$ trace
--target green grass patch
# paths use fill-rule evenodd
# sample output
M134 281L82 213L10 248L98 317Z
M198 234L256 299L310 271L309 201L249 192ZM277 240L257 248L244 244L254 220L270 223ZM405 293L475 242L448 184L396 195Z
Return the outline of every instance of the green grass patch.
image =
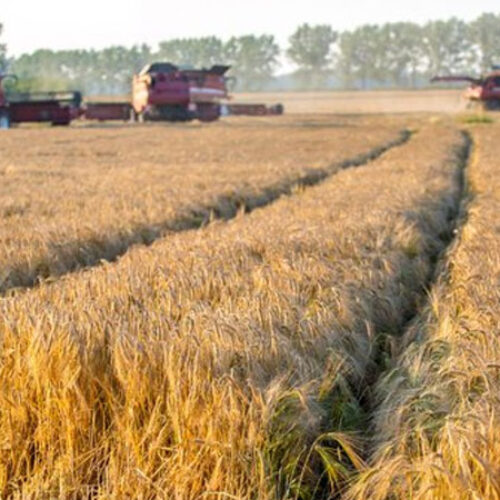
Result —
M495 121L490 115L484 114L472 114L474 115L469 115L463 116L459 119L462 123L469 124L490 124L495 122Z

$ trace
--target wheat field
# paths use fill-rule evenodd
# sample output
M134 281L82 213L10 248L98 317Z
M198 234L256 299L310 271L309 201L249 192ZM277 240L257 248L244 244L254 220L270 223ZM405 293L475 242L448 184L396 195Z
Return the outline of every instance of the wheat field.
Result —
M68 129L20 128L1 135L0 244L0 497L56 499L293 500L334 499L500 499L498 433L498 342L500 289L498 123L439 115L317 115L228 119L212 125L79 126Z
M500 345L500 228L498 221L500 210L500 198L498 125L471 130L474 143L473 157L467 173L467 195L464 200L457 238L447 254L430 294L429 304L408 328L394 354L395 363L378 384L377 393L378 405L374 420L374 432L377 436L372 465L353 488L350 498L393 499L500 499L500 395L499 391Z
M373 126L370 119L304 118L300 120L285 118L279 121L238 119L208 127L198 125L136 128L127 126L61 130L46 128L35 131L28 129L19 129L0 137L0 180L0 291L28 285L104 259L112 260L134 243L148 243L170 231L198 226L216 215L220 217L232 216L240 207L253 208L291 190L295 184L312 182L350 162L358 162L404 136L404 125L395 118Z
M300 115L306 113L351 115L355 114L364 115L403 113L455 113L463 111L466 107L466 103L462 97L463 89L436 89L410 90L399 90L395 89L387 90L361 91L321 91L246 93L236 93L234 99L238 102L263 102L269 105L279 103L283 104L287 113Z

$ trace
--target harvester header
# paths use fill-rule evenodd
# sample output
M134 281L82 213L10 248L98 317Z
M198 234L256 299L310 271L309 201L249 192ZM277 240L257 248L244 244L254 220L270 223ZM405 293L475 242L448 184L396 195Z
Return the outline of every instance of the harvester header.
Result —
M464 92L463 97L467 102L469 107L481 107L487 110L500 110L500 67L493 65L493 70L485 76L478 77L474 77L467 75L457 75L437 76L431 79L431 82L468 82L469 85Z
M80 92L76 91L52 92L22 93L14 93L7 95L4 83L10 79L14 84L18 81L15 75L6 74L0 75L0 128L9 128L11 123L36 122L46 122L56 125L67 125L73 120L77 118L81 115L81 108L82 96Z

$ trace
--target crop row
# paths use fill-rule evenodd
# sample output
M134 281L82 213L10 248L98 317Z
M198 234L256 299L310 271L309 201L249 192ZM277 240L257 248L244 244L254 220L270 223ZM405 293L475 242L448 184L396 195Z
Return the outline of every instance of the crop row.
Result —
M468 170L468 198L463 207L462 224L431 292L429 304L411 325L398 347L394 365L380 381L378 388L378 407L375 417L375 450L370 468L361 475L351 493L354 498L379 500L386 499L445 500L500 499L499 468L500 464L500 230L498 219L500 212L499 125L472 129L475 146L473 159Z
M463 138L452 126L427 125L405 145L391 150L368 166L340 171L334 178L229 222L216 222L200 230L177 233L148 247L131 249L120 261L73 274L0 302L2 348L0 354L0 422L1 436L0 487L4 495L22 489L25 494L48 491L54 496L75 493L93 484L104 498L163 498L188 500L198 498L313 498L323 491L335 493L361 464L353 434L366 424L362 401L386 335L398 332L415 309L432 272L436 255L445 247L460 195L460 163L464 148Z
M349 126L340 127L326 119L313 121L305 119L301 124L283 121L278 124L237 121L229 125L219 124L213 127L155 127L102 130L39 130L35 136L30 130L18 130L0 138L2 153L0 161L0 291L32 285L41 280L62 275L77 268L115 259L135 243L150 243L167 232L199 226L213 217L232 217L242 205L250 208L263 205L292 189L297 183L314 183L349 163L360 163L392 143L404 139L395 123L373 125L355 121Z

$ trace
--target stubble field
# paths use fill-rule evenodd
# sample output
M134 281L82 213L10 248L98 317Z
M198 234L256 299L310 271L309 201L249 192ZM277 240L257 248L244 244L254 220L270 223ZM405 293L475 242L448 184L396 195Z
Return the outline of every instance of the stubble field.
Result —
M465 111L466 105L461 96L463 91L459 89L452 90L435 88L423 90L391 90L357 91L272 92L264 93L243 93L235 95L235 100L245 102L264 102L268 104L282 103L288 113L294 114L315 113L355 114L408 113L455 113Z
M13 130L0 135L0 277L0 493L4 498L194 499L455 499L500 498L498 432L500 242L497 123L466 125L447 115L321 115L228 119L212 125L112 126Z

